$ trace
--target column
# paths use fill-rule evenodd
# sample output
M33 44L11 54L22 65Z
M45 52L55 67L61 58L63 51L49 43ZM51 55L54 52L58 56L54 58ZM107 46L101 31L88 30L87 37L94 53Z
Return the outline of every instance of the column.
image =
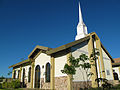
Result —
M67 84L68 88L67 86L68 90L73 90L72 83L72 77L74 76L71 75L69 75L67 76L68 84L68 86ZM69 58L71 56L71 52L70 51L67 55L67 64L70 65Z
M94 64L94 65L91 66L91 70L90 70L93 74L91 77L92 83L92 87L98 87L98 85L96 81L94 80L97 78L97 74L95 65L96 64L95 61L89 63ZM88 42L88 47L89 57L92 53L93 49L93 39L91 34L90 36L90 40Z
M35 62L32 62L31 65L31 88L33 88L33 82L34 74L34 70Z
M12 80L14 77L14 72L15 70L13 68L12 73Z
M53 56L51 56L51 73L50 78L51 78L50 82L50 86L51 90L54 90L55 88L55 60Z
M96 39L97 48L99 49L100 57L100 61L102 72L101 71L102 75L102 78L106 78L105 71L104 63L103 58L102 49L100 39L98 39L97 41Z
M20 67L19 79L21 82L21 76L22 72L21 74L22 70L22 67Z

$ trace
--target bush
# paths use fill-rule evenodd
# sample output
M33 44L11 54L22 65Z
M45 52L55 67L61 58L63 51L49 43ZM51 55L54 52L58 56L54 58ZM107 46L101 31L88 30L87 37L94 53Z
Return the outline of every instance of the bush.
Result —
M5 79L5 77L1 76L0 79Z
M2 84L0 82L0 89L2 89Z
M21 85L19 80L13 80L10 82L5 82L2 84L2 88L20 88Z
M6 79L3 77L4 76L0 77L0 82L3 82L3 79Z
M3 82L3 79L0 79L0 82Z
M15 80L11 82L10 87L13 88L20 88L21 85L19 80Z

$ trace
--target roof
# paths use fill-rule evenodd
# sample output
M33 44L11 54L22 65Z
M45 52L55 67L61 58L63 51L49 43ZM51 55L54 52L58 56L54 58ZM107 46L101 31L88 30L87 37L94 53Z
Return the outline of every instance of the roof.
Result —
M60 51L67 49L77 44L87 40L90 38L90 35L94 35L98 38L99 38L95 32L93 32L87 35L87 36L83 38L69 43L56 48L52 49L48 51L47 50L47 54L53 54ZM104 47L102 43L101 44L101 45L103 49L112 61L113 62L114 62L113 58L111 56L108 52Z
M83 38L69 43L61 46L47 51L47 54L51 55L49 54L54 54L55 53L69 48L75 45L87 40L90 38L88 34L87 36Z
M120 58L115 58L114 60L114 64L113 62L112 65L114 67L120 66Z
M101 45L103 49L112 61L113 63L114 61L114 59L112 57L103 45L101 42Z
M28 58L32 58L37 55L37 53L41 50L46 51L52 49L52 48L41 46L37 45L28 56Z
M56 48L52 48L54 49L47 47L37 45L28 56L28 58L32 58L36 56L42 49L43 52L44 50L46 54L50 55L56 53L60 51L65 50L73 46L78 44L87 40L89 40L90 36L91 35L95 35L98 40L99 38L95 32L93 32L87 35L87 36L83 38L69 43ZM108 52L104 47L101 42L101 45L103 49L112 61L113 63L114 61L111 56ZM25 63L30 62L28 61L25 61L18 63L9 67L10 69L10 67L14 67L22 64Z
M120 63L112 63L112 67L115 67L120 66Z
M29 61L31 60L27 59L23 61L13 65L9 66L9 68L14 67L27 63L31 62Z
M120 63L120 58L116 58L114 59L115 63Z

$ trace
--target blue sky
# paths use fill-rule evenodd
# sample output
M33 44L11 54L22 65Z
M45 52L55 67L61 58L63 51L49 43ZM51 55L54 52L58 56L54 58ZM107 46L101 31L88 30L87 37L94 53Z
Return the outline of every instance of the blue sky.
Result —
M76 33L76 28L78 21L78 1L80 0L0 0L0 62L1 60L0 67L0 76L3 75L7 77L7 73L13 69L8 69L8 66L19 62L22 61L22 58L26 59L29 54L34 48L37 45L45 46L53 48L63 45L70 42L74 41L74 40ZM119 51L120 45L120 35L119 37L120 31L120 0L81 0L81 5L84 21L86 25L88 28L88 32L96 32L100 38L105 48L106 48L113 58L117 58L120 57Z

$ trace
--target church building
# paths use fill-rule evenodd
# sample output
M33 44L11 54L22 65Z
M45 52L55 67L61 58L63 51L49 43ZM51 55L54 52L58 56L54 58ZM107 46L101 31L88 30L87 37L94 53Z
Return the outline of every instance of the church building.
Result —
M114 63L112 63L113 70L114 80L120 80L120 58L115 58L114 61Z
M86 74L83 68L81 71L78 69L76 69L76 74L72 76L73 78L73 80L71 80L69 75L62 73L61 70L63 70L65 64L68 63L69 63L69 58L71 55L76 58L77 58L83 53L89 56L91 55L93 49L96 48L99 50L100 54L96 62L92 62L96 64L96 65L97 66L93 65L90 70L93 74L89 83L93 87L98 87L98 83L94 80L97 78L105 78L110 81L112 82L114 80L113 75L112 66L112 62L114 62L114 61L109 53L105 48L101 42L100 39L95 32L89 33L88 34L87 28L88 27L84 24L81 10L80 3L79 4L79 21L77 27L77 34L75 38L75 41L69 43L58 47L56 48L51 48L37 45L28 56L28 59L13 65L8 68L13 68L12 77L12 78L17 79L18 79L22 82L24 87L29 88L51 89L62 90L72 90L72 88L81 88L86 80L87 79L82 77Z

